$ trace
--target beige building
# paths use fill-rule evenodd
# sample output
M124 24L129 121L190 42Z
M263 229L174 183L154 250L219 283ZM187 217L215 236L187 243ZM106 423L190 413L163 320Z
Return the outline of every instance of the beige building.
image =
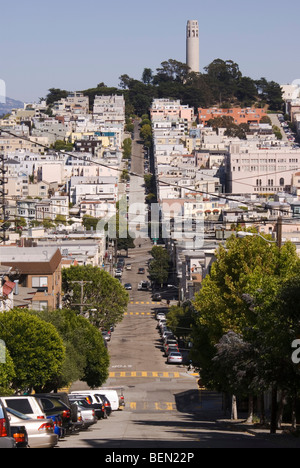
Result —
M18 279L21 286L34 289L35 293L32 303L32 308L36 310L49 309L55 309L60 307L61 303L61 261L62 257L60 251L57 247L30 247L0 246L0 252L1 264L12 267L11 272L11 278Z

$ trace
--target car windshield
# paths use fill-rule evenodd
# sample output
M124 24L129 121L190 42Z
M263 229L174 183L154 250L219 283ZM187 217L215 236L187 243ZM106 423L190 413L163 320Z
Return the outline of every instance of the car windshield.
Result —
M15 410L11 408L7 407L6 410L9 413L19 418L20 419L25 420L29 420L33 418L31 418L26 415Z

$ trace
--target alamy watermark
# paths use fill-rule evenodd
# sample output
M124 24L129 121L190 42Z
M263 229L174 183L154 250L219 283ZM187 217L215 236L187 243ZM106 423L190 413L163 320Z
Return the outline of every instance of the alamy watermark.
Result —
M296 348L294 352L293 352L291 357L294 364L299 364L300 362L300 339L295 339L292 343L292 348Z
M6 85L4 80L0 79L0 103L4 103L5 105L6 101Z
M97 224L96 231L103 236L113 240L118 237L124 239L128 237L128 233L132 238L147 238L151 237L152 240L165 239L173 239L182 244L187 249L198 249L204 246L204 216L194 216L184 214L181 202L171 200L162 204L156 203L152 203L149 207L143 203L128 203L125 197L119 200L118 220L116 216L107 216L101 219Z

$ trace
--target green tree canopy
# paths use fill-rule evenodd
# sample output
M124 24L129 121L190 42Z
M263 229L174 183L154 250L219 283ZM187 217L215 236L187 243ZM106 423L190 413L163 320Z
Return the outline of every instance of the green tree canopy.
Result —
M86 382L91 387L98 387L102 385L108 377L109 361L109 356L103 340L101 332L97 328L90 324L89 320L68 309L61 309L63 310L35 312L39 317L45 321L53 324L57 330L63 341L66 349L66 354L61 374L56 376L51 383L51 390L68 386L73 382L79 380Z
M79 313L81 309L81 305L72 305L82 303L83 315L88 317L90 322L98 328L102 327L106 328L121 321L127 308L129 297L127 292L118 280L114 278L107 272L98 267L89 266L72 266L67 269L63 269L62 276L62 283L64 292L68 297L68 307L74 309ZM84 281L83 290L83 296L81 296L81 286L80 281Z
M5 343L13 362L15 369L15 375L12 380L12 388L16 391L23 391L28 390L42 391L47 385L56 375L61 373L62 367L65 357L65 349L63 342L54 326L33 315L28 310L14 309L0 315L1 338Z

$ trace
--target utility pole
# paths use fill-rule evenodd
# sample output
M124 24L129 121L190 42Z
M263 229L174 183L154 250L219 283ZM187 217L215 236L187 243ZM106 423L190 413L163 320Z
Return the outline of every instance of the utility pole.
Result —
M5 234L6 228L5 224L6 220L6 193L7 195L5 188L6 181L5 172L6 174L5 167L5 158L4 154L0 154L0 207L0 217L2 225L1 227L3 232L3 234L1 237L2 242L5 244Z
M79 304L76 304L74 303L70 305L79 305L80 307L80 312L82 316L83 314L83 307L86 306L90 306L93 304L85 304L83 303L84 289L84 284L91 283L92 283L92 281L88 281L80 280L81 281L77 280L79 281L71 281L69 282L80 284L81 286L81 299Z
M271 416L270 429L270 433L274 434L276 433L277 425L277 395L278 391L277 386L275 383L272 388L271 395ZM278 220L277 218L276 236L276 240L279 251L280 250L282 246L282 215L279 215Z

